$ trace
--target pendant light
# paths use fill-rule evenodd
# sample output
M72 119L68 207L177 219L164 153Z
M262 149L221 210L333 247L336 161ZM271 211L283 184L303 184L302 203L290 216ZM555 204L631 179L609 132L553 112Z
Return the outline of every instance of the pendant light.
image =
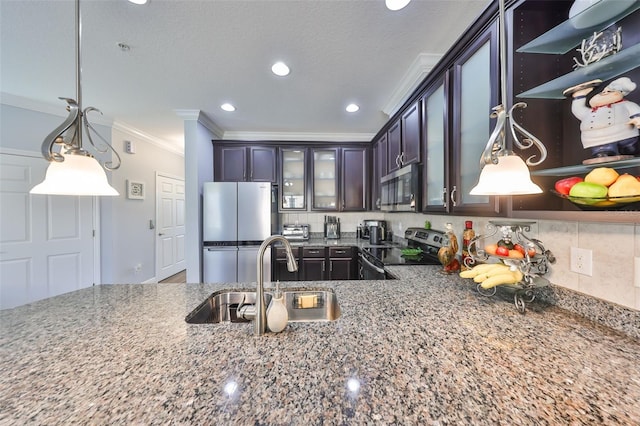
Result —
M58 98L67 101L69 114L66 120L49 134L44 140L41 149L43 157L51 163L47 169L44 181L31 189L30 194L70 195L111 196L120 195L109 183L104 169L114 170L120 167L121 161L119 155L112 147L93 127L88 120L86 115L90 112L102 113L94 107L88 107L83 110L81 104L81 39L80 0L76 0L75 5L76 65L76 91L77 101L69 98ZM111 151L117 159L116 163L106 162L101 165L92 154L83 148L83 131L86 132L87 139L97 152L104 153ZM98 147L92 139L91 131L106 145L104 149Z
M478 184L470 191L470 195L520 195L542 193L542 189L531 181L529 170L527 166L538 165L546 159L547 151L542 142L513 120L513 111L517 108L526 108L527 104L523 102L515 103L508 112L505 108L506 102L506 48L505 9L504 0L499 0L499 32L501 99L501 104L493 108L491 117L497 119L496 125L485 147L480 163L482 169ZM529 157L526 162L506 147L506 128L508 124L513 137L513 143L520 149L527 149L535 145L540 151L540 160L533 161L534 156ZM523 136L523 141L519 140L518 133Z

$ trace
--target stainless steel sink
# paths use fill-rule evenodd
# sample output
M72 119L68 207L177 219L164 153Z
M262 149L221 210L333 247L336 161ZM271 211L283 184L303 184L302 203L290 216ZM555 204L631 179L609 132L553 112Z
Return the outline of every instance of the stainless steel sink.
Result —
M340 317L341 311L334 289L318 288L288 288L282 290L285 305L287 309L290 322L334 321ZM196 324L213 323L245 323L249 321L237 317L236 310L240 304L255 304L256 292L252 290L238 289L227 289L214 292L188 315L184 320L188 323ZM266 307L270 303L272 296L271 291L265 291L265 297Z

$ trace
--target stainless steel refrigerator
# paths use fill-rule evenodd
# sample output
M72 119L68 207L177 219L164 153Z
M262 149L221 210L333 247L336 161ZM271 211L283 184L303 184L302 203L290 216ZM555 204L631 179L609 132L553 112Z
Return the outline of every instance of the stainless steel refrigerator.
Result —
M257 279L257 269L256 264L259 247L263 240L278 231L277 188L269 183L255 182L205 182L203 188L203 282L240 282L255 283ZM264 255L265 281L269 281L271 266L270 248Z

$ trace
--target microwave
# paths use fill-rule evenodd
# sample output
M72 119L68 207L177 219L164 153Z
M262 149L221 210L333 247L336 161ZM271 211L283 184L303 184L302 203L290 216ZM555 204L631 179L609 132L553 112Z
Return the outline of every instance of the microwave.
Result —
M416 164L411 164L389 174L381 178L381 210L385 211L412 212L419 211L420 201L420 165Z

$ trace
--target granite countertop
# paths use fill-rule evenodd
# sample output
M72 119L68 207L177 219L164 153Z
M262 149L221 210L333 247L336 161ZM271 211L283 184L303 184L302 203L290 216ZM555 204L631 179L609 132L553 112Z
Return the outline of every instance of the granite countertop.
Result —
M239 285L164 284L101 285L0 312L0 424L291 424L295 425L328 424L512 425L517 424L636 424L640 418L640 341L555 308L534 302L523 316L507 298L479 296L466 279L441 274L436 266L398 266L389 269L399 280L314 282L310 285L334 288L342 309L342 317L331 323L291 323L283 333L255 337L249 324L186 325L184 317L213 291ZM310 283L282 283L296 288Z

